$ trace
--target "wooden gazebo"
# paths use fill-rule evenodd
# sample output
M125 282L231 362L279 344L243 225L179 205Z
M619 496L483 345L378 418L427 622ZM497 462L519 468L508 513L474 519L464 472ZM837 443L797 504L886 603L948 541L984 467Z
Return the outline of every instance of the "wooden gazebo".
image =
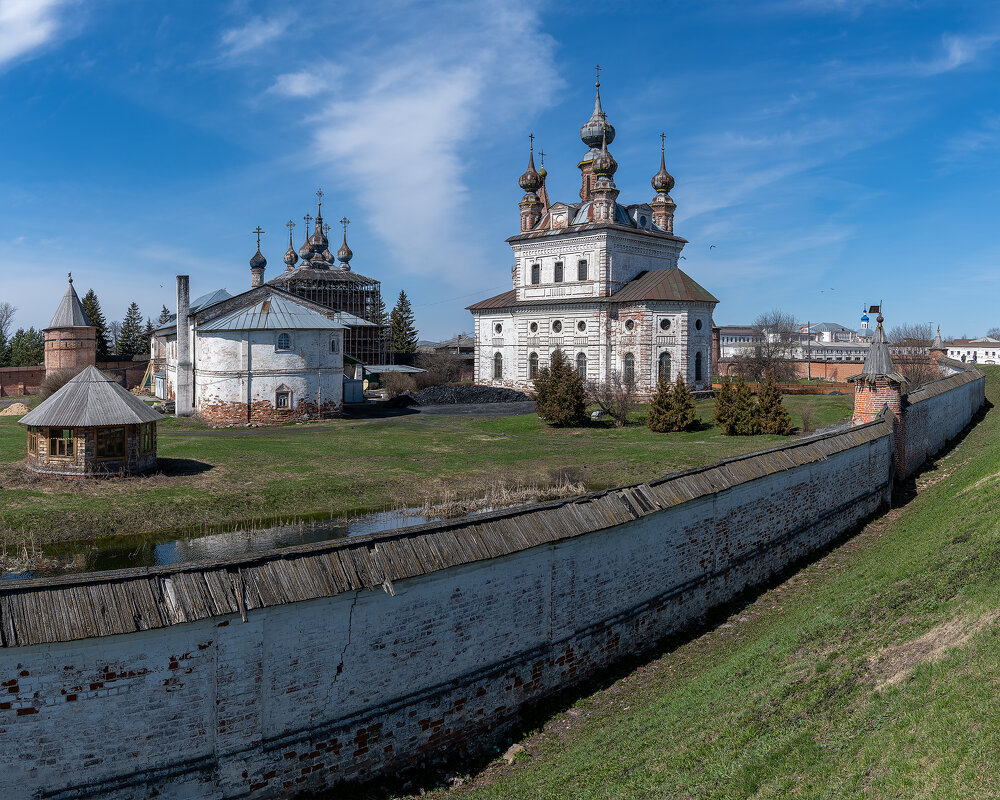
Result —
M70 477L131 475L149 471L156 466L156 423L163 417L94 367L88 366L45 401L21 419L20 424L26 426L28 435L26 466L36 473Z

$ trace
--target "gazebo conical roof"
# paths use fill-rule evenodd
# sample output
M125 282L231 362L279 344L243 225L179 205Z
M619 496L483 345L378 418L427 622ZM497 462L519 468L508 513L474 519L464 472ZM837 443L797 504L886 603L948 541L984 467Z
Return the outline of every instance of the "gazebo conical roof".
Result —
M93 427L116 426L154 422L165 418L93 366L89 366L20 420L21 425L41 427Z

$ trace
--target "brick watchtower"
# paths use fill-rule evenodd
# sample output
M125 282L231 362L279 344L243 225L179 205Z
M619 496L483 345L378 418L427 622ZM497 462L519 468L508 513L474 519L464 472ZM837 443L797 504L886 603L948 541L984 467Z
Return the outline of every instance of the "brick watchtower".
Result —
M71 274L67 277L69 285L49 326L44 331L44 360L46 376L62 370L72 370L77 373L87 366L96 366L96 333L85 313L73 286Z
M901 387L906 381L905 377L895 371L883 326L884 317L879 313L877 324L863 370L860 374L853 376L848 380L855 382L855 394L853 424L858 425L873 421L886 404L897 419L901 420Z

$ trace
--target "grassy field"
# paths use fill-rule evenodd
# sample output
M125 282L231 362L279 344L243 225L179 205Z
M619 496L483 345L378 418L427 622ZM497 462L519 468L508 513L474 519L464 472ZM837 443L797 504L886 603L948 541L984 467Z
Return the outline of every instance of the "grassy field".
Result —
M458 416L412 415L373 420L342 420L259 429L211 430L193 420L166 420L159 427L160 475L112 481L39 479L22 470L26 436L14 417L0 417L0 540L19 541L28 534L36 544L130 533L158 533L205 525L223 525L280 518L334 517L443 500L481 496L489 484L549 486L567 479L594 489L643 481L671 472L774 445L781 437L726 438L710 424L712 401L698 401L698 413L703 428L691 433L655 434L644 426L644 412L636 415L635 424L620 431L600 423L577 429L551 429L532 415L493 419ZM805 409L813 429L851 416L851 396L798 396L785 398L797 426Z
M933 798L939 800L1000 797L1000 450L1000 409L992 409L959 444L919 477L908 502L874 521L851 540L736 611L707 633L680 645L578 701L522 741L527 750L510 766L497 762L459 788L431 791L427 797L466 800L597 798ZM986 367L988 398L1000 404L1000 368Z

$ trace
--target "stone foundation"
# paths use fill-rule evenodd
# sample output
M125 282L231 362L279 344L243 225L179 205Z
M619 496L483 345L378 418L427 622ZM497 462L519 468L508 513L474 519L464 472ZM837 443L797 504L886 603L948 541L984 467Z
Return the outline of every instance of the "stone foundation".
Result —
M196 415L208 423L216 425L231 425L259 424L270 425L296 421L315 420L337 416L342 412L342 403L325 403L320 407L308 401L297 401L291 409L278 409L270 401L253 401L248 408L248 403L214 401L200 403L196 409Z

